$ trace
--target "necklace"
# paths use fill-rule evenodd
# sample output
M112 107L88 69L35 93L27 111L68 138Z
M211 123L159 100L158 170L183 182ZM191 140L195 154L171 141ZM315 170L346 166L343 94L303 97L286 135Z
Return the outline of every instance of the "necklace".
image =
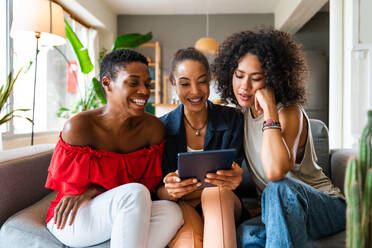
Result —
M200 130L202 130L205 126L207 123L207 119L205 122L202 127L198 128L198 129L193 127L189 121L184 114L184 118L189 126L195 131L195 136L200 136L201 134L200 135Z

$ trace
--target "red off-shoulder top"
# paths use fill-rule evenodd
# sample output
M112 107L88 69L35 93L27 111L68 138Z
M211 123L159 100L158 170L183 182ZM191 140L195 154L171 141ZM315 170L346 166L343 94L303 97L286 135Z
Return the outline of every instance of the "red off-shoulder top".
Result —
M58 192L56 199L52 201L47 213L47 217L46 224L54 215L54 209L64 195L77 195L83 193L93 184L97 184L108 190L127 183L136 182L140 183L146 186L150 192L154 190L159 183L162 177L161 165L162 163L162 156L164 148L164 141L159 145L152 145L148 148L144 148L127 154L122 154L104 150L97 150L93 149L88 146L73 146L63 141L61 137L56 146L48 171L48 176L45 187L52 189Z

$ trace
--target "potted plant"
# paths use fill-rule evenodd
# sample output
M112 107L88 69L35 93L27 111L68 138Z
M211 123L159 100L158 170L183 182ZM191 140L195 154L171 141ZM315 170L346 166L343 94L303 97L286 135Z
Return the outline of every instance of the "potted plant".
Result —
M22 70L21 68L13 79L13 74L14 73L10 72L7 78L7 80L5 84L1 85L0 90L0 126L7 123L7 122L11 120L15 117L23 117L27 119L28 121L32 122L30 118L19 115L18 116L18 112L24 112L30 110L28 109L14 109L7 113L6 110L9 103L8 99L9 99L15 83ZM0 150L2 150L2 136L0 131Z
M351 157L348 163L345 180L345 195L347 203L347 226L346 231L347 233L346 248L372 248L372 110L368 110L368 120L367 124L363 130L360 142L359 153L360 151L359 157Z

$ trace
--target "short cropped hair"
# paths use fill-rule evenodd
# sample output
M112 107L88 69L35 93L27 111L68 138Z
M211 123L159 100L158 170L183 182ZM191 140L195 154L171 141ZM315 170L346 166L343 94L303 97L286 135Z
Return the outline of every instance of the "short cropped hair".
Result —
M133 62L139 62L144 64L148 67L148 63L146 57L139 53L133 50L127 49L121 49L112 52L106 55L103 59L100 68L100 77L101 83L104 76L108 77L113 80L115 80L118 72L119 72L120 68L125 68L126 64Z

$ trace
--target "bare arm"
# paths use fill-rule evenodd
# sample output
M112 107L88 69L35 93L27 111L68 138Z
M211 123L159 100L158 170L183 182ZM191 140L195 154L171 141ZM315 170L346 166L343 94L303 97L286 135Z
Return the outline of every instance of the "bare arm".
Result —
M273 93L267 89L262 89L257 91L256 95L258 103L262 109L264 115L264 119L266 120L270 119L279 121L281 125L281 129L266 129L263 133L261 152L261 160L266 177L271 181L281 180L286 175L288 171L292 169L295 163L296 156L303 125L303 116L301 110L296 106L285 107L278 116L276 105L273 99Z

